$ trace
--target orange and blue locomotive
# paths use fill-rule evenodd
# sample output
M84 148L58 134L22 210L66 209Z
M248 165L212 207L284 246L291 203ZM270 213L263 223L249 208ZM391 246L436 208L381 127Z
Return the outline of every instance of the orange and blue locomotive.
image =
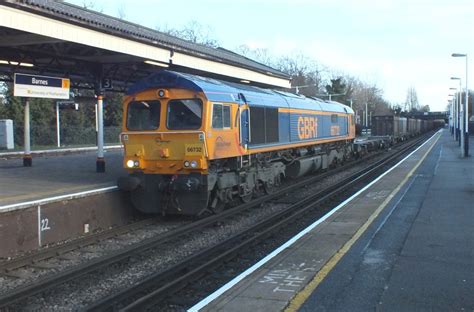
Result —
M318 170L324 169L344 160L352 154L352 145L355 135L354 115L352 109L339 103L310 98L290 93L212 79L193 75L162 70L130 87L124 100L123 130L121 140L124 146L124 165L129 172L129 176L120 178L118 182L120 189L130 192L132 202L136 209L148 213L199 215L206 211L219 212L227 203L239 200L245 202L260 193L269 193L285 178L293 178Z

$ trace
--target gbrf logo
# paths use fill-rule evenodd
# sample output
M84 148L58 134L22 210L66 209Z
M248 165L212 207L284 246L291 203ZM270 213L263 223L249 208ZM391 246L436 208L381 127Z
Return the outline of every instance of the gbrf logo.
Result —
M299 117L298 120L298 133L299 139L303 140L304 139L316 138L317 136L317 125L318 119L315 117Z

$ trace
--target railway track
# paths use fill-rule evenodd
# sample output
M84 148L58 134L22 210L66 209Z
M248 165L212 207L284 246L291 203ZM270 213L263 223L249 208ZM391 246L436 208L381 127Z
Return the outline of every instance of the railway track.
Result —
M149 304L149 299L153 302L161 300L190 282L190 278L204 274L204 269L217 266L217 262L230 258L244 246L248 245L271 232L275 228L285 223L286 218L291 218L304 213L302 208L298 208L312 203L324 194L326 199L333 191L326 189L313 196L296 203L278 214L255 225L251 229L227 239L215 246L202 251L188 258L177 265L153 275L134 287L125 290L98 302L89 308L93 310L113 309L118 306L133 309ZM127 260L149 250L158 248L182 237L188 236L236 215L257 207L266 202L277 201L288 194L305 186L314 183L338 172L346 170L350 166L354 166L354 162L346 166L312 177L306 178L272 194L261 197L249 203L227 210L222 213L178 227L158 236L147 239L141 242L65 270L0 295L0 307L10 306L21 300L35 295L69 281L75 280L89 273L96 272L104 268ZM353 181L360 181L361 177L366 177L369 173L358 172L355 176L360 176ZM379 160L375 165L370 166L372 171L377 169L373 166L384 166ZM346 185L351 182L347 179L337 185ZM214 258L213 262L206 262L209 257ZM148 285L155 284L152 290ZM366 158L358 162L367 162ZM269 230L262 231L265 227ZM176 279L176 275L181 277ZM156 284L157 279L160 283ZM157 289L156 285L160 285Z
M157 236L108 254L64 270L58 273L42 277L26 286L22 286L0 294L0 307L7 306L71 280L77 279L86 274L99 270L104 267L114 264L152 248L156 248L177 238L211 225L216 224L235 215L256 207L271 199L280 197L293 190L315 182L345 169L353 164L338 168L332 171L324 173L318 176L305 179L287 188L282 189L270 195L258 198L251 202L225 211L218 215L214 215L204 219L193 222ZM82 249L112 237L118 237L122 234L153 224L154 219L147 219L115 230L86 237L65 245L61 245L46 249L34 254L24 256L12 261L6 261L0 264L0 272L7 276L20 280L22 275L17 273L18 269L25 267L30 267L47 270L48 266L41 262L48 259L57 258L67 261L71 260L66 256L69 252Z
M140 283L120 291L89 306L86 310L95 311L142 311L148 308L155 307L178 291L202 277L210 275L220 266L225 266L225 263L238 256L247 253L243 251L250 246L260 244L269 236L273 235L296 220L306 217L311 211L318 210L320 214L327 211L319 209L325 202L332 201L337 197L352 190L376 175L387 166L407 153L425 139L424 137L409 144L394 154L379 161L356 173L351 176L328 187L291 205L279 213L268 218L214 246L200 252L165 270L151 275Z
M105 231L96 233L76 239L68 243L48 247L32 253L21 256L12 260L0 261L0 275L5 275L10 276L13 278L20 278L20 276L16 276L14 272L19 269L25 267L34 267L41 262L52 258L63 257L67 258L67 254L72 251L78 250L98 242L120 236L120 235L134 231L151 225L157 221L153 218L147 218L132 223Z

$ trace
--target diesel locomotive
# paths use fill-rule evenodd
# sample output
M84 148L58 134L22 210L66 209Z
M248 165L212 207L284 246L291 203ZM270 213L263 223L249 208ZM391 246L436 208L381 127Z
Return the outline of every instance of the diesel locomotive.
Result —
M199 215L207 211L219 213L227 203L239 200L245 203L258 193L269 193L285 178L295 178L311 172L324 169L341 162L352 155L355 135L354 113L351 108L336 102L330 102L281 91L267 89L165 70L161 70L129 88L123 103L124 114L121 141L124 147L124 166L129 172L128 176L119 178L118 185L121 190L130 192L131 200L136 209L145 213Z

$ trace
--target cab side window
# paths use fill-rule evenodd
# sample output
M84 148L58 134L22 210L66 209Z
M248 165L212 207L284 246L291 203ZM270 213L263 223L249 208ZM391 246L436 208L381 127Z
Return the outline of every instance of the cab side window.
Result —
M213 105L212 118L212 128L217 129L229 129L231 126L231 111L230 106L226 105L218 104L214 103Z
M223 106L223 127L226 128L230 128L231 126L231 113L230 106Z

